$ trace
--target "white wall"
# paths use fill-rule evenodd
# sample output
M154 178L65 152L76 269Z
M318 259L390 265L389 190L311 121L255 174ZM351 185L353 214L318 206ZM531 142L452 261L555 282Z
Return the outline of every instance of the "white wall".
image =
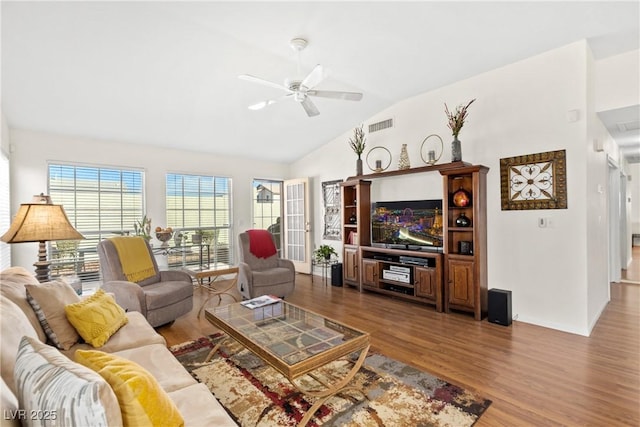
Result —
M638 77L640 74L640 50L635 50L600 60L596 62L595 83L595 111L605 111L630 106L637 105L640 92L640 80Z
M593 140L606 141L610 137L607 130L598 117L595 107L595 100L597 93L597 66L588 49L586 66L587 72L587 83L585 88L587 96L586 113L587 124L585 141L586 171L586 190L585 188L587 231L586 263L587 271L587 332L590 333L610 298L609 273L609 267L606 261L609 259L609 195L608 191L609 169L606 152L597 152L594 147ZM616 146L615 142L610 141L608 146Z
M592 302L588 297L588 289L608 287L606 282L591 285L589 281L606 279L606 246L588 245L587 233L594 228L593 215L607 218L599 200L597 213L587 215L587 198L593 196L595 183L603 179L600 170L588 181L589 174L601 165L589 163L588 122L593 119L591 111L587 111L589 50L585 42L578 42L401 102L370 119L364 125L391 117L396 120L397 127L371 135L366 149L384 144L395 157L391 169L396 169L401 143L408 143L412 165L421 164L418 151L423 138L432 133L440 134L446 143L442 163L450 158L449 142L453 139L447 129L443 105L446 101L450 108L477 97L469 112L469 120L460 134L464 161L489 166L487 199L488 229L488 265L489 287L513 290L513 312L523 321L585 335L589 334L593 308L606 304L600 291ZM499 158L561 149L566 149L567 158L568 210L501 211L500 206ZM292 175L312 174L317 182L354 175L355 156L347 146L348 132L297 162L292 167ZM437 172L373 182L373 201L379 198L430 198L442 194L442 180ZM321 240L321 215L316 215L314 238ZM537 221L540 216L550 219L549 228L538 228ZM573 123L568 120L569 110L578 110L579 120ZM604 260L602 264L590 263L591 256Z
M13 149L11 161L12 171L12 217L20 204L30 200L34 194L47 191L47 166L49 161L74 162L102 166L136 167L145 169L145 193L147 213L153 221L152 226L164 226L166 222L165 205L165 173L172 172L224 176L232 178L232 195L235 233L251 228L252 194L251 182L254 178L273 179L279 180L288 178L288 165L260 161L213 155L199 152L193 152L144 146L112 141L102 141L21 130L11 130L11 138ZM13 265L20 265L30 270L37 257L37 243L12 244Z

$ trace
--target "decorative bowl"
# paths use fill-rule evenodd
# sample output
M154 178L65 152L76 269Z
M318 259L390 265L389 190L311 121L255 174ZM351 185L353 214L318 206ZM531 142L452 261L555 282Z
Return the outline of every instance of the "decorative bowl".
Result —
M157 239L162 242L164 243L168 241L172 238L173 232L167 231L163 231L159 232L156 232L155 234Z

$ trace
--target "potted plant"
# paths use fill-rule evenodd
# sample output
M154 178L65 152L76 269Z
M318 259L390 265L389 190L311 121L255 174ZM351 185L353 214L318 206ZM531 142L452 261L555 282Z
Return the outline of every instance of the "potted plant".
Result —
M452 162L462 161L461 144L458 138L459 133L463 126L468 115L468 107L477 99L473 99L465 105L459 105L454 112L450 111L445 102L445 112L447 116L448 122L447 124L451 131L454 138L452 142Z
M338 256L337 252L335 250L332 246L326 245L320 245L314 252L314 257L317 261L321 262L330 260L332 255Z
M151 219L145 214L142 219L135 222L134 225L135 235L140 236L149 241L151 238Z
M363 129L362 125L358 128L354 128L353 137L349 139L349 144L352 149L358 156L357 162L356 175L362 175L362 161L361 156L365 149L366 145L365 141L366 139Z

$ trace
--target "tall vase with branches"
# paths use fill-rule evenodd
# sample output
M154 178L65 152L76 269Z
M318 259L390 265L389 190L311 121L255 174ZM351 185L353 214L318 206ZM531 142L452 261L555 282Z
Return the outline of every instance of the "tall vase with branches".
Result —
M445 102L445 110L448 120L448 126L451 130L454 138L452 142L452 162L462 161L461 144L458 139L458 135L463 126L468 115L468 107L477 99L473 99L465 105L461 105L457 106L454 112L450 111Z
M366 138L363 129L363 124L359 127L353 129L353 136L349 140L349 144L352 149L357 155L358 157L356 165L356 175L362 175L363 171L362 162L361 156L365 149L366 145Z

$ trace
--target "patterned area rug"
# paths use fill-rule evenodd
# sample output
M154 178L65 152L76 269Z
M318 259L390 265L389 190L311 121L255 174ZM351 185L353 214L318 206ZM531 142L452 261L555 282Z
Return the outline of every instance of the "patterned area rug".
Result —
M491 401L395 360L370 352L363 366L349 385L356 387L364 393L350 390L336 395L323 404L308 424L310 426L456 426L472 426L490 405ZM283 376L237 342L219 333L177 345L170 348L175 357L187 368L196 379L206 385L240 426L295 426L302 418L315 400L301 393ZM334 362L312 373L319 379L334 378L349 370L353 364L346 359ZM201 363L215 344L224 339L220 349L209 365ZM309 389L319 389L317 382L308 375L298 381Z

